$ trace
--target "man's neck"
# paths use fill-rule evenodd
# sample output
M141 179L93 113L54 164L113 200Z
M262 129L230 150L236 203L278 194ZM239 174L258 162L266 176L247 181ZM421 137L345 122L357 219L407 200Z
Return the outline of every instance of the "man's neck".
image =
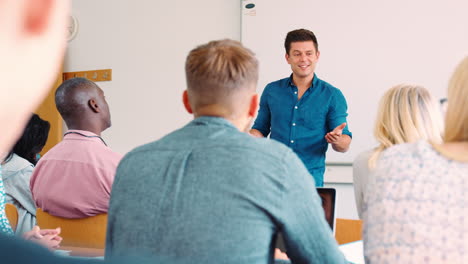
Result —
M314 75L314 74L309 75L311 76L303 77L304 78L299 77L294 74L293 75L293 83L297 86L299 90L306 90L311 86Z
M77 130L88 131L93 133L99 136L101 135L101 133L100 129L98 129L94 128L94 129L87 126L68 126L67 124L68 130Z
M311 74L313 75L302 78L298 77L293 74L293 81L296 86L297 86L298 90L297 99L300 100L305 93L311 86L314 75L315 74Z
M231 114L227 112L223 108L215 106L208 106L210 107L205 107L193 113L195 119L196 118L203 116L208 116L224 118L225 119L235 126L239 131L244 132L248 131L249 126L249 122L243 119L239 118L237 118Z

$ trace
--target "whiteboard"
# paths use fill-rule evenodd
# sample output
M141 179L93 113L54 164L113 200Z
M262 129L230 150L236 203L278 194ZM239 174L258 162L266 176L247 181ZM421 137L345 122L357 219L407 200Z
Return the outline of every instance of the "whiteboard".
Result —
M284 39L288 31L300 28L307 28L316 34L321 54L316 71L317 77L330 83L342 91L348 101L348 124L354 138L348 153L338 153L329 148L326 159L328 163L350 163L358 153L376 146L376 142L373 136L373 128L379 100L385 91L392 86L403 82L424 85L438 99L446 97L446 87L450 76L457 63L468 54L468 1L464 0L395 0L391 1L367 0L340 1L336 0L241 0L241 39L243 44L255 52L260 64L260 73L258 89L260 94L267 83L289 76L292 72L285 60Z

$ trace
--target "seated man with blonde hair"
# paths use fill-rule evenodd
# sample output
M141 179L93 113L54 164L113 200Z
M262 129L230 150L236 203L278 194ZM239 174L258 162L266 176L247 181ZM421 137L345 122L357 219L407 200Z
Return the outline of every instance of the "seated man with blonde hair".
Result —
M316 192L314 181L301 161L293 151L280 143L268 139L251 137L247 132L258 109L258 95L255 91L258 77L258 63L252 52L245 48L238 41L222 40L207 43L192 50L186 60L187 89L183 94L183 102L187 111L194 115L194 120L159 140L136 148L124 157L118 168L109 207L106 257L110 257L139 252L195 263L272 263L276 238L280 231L283 235L289 258L295 263L345 263L345 259L339 250L324 216L320 198Z

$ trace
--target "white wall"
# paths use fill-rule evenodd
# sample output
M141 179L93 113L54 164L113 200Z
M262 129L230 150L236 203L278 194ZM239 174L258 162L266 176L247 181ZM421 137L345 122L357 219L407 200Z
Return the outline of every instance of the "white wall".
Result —
M76 71L111 68L113 72L113 80L109 82L99 82L98 84L104 91L110 107L113 125L102 135L111 148L123 154L140 145L158 139L173 130L182 126L190 120L191 116L185 111L181 102L181 96L185 86L184 63L186 55L195 46L215 39L228 38L240 40L240 2L231 0L184 1L180 0L165 1L143 0L73 0L72 13L78 19L79 31L75 39L70 42L65 60L64 71Z
M423 85L437 98L445 98L449 78L455 67L464 56L468 55L468 15L468 0L429 1L425 0L410 0L377 1L361 0L348 1L330 0L326 1L306 0L273 1L269 0L244 0L244 3L254 2L256 6L252 9L242 8L242 41L257 54L260 64L259 91L269 82L289 76L291 72L289 65L285 63L283 42L288 31L299 28L311 29L317 35L320 53L320 58L316 71L318 77L334 85L342 91L348 103L348 122L350 131L354 133L350 150L343 154L329 149L326 161L338 163L351 163L358 153L373 148L377 145L373 135L373 129L379 100L386 90L397 84L405 82Z
M178 1L126 0L73 0L72 14L78 19L79 27L77 37L70 42L66 56L64 71L76 71L111 68L113 72L113 81L97 83L104 91L111 110L113 126L103 133L104 138L111 148L123 154L137 146L157 139L188 122L192 117L184 111L180 96L185 88L184 61L189 51L197 45L216 39L225 38L240 39L241 17L240 1L230 0ZM329 167L325 175L326 187L337 188L337 199L336 216L343 218L357 218L351 181L350 168L342 167L333 168Z

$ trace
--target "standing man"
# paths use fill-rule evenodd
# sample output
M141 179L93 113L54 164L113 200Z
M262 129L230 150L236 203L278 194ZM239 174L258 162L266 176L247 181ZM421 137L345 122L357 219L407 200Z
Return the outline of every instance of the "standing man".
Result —
M108 217L106 249L106 257L119 256L126 253L162 256L189 263L243 263L260 264L273 263L274 245L278 232L282 232L289 257L293 263L345 263L345 259L339 250L326 221L320 199L314 188L314 182L303 164L292 150L275 141L255 138L247 134L251 121L258 109L258 96L255 91L258 77L258 63L254 55L237 41L222 40L209 42L190 51L186 61L187 90L183 93L183 102L187 111L194 115L194 120L159 140L134 149L124 157L118 168L113 188Z
M111 126L110 111L103 92L95 83L84 78L73 78L62 83L56 91L55 98L57 109L66 123L69 130L64 135L64 139L45 154L39 161L31 178L30 185L33 196L37 206L50 214L66 218L82 218L107 212L111 189L117 166L122 156L109 148L100 136L103 131Z
M351 142L352 135L348 128L346 119L347 115L347 103L341 91L328 83L318 78L314 73L320 54L316 37L313 32L305 29L298 29L288 33L285 40L286 60L292 70L291 76L271 83L266 86L260 100L260 107L257 118L250 132L254 136L265 137L270 134L271 138L283 143L291 148L296 152L315 179L316 186L323 186L323 176L325 168L325 154L330 143L334 150L340 152L346 152Z

